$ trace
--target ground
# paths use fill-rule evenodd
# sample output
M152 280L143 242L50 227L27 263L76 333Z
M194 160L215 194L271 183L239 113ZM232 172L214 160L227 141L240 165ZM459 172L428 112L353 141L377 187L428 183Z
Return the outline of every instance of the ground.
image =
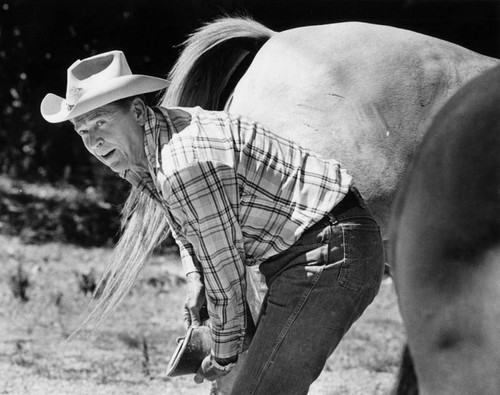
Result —
M190 377L166 378L164 374L170 356L176 346L175 339L185 332L182 321L181 308L184 298L185 284L177 254L173 252L155 256L144 270L134 289L112 317L90 337L82 337L67 341L67 337L85 317L90 297L83 292L84 286L79 278L94 269L96 273L100 272L111 252L110 248L84 248L62 243L26 244L17 237L0 235L0 361L0 394L64 394L81 395L128 394L208 394L209 384L196 385ZM405 336L391 279L384 281L380 293L366 312L349 332L309 392L314 395L362 394L366 395L389 394L395 382Z

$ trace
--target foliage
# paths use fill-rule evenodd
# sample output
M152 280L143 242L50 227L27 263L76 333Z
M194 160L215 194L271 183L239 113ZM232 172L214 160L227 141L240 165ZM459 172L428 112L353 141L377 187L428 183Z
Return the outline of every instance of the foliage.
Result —
M19 299L23 302L29 301L28 290L30 283L29 278L22 265L23 264L18 264L17 270L9 278L9 285L14 297Z
M85 246L104 246L114 244L118 239L120 228L120 217L121 205L108 202L103 198L106 193L110 198L113 192L105 192L106 186L100 188L88 187L84 190L68 184L62 184L55 186L12 179L0 175L0 234L20 236L24 242L39 243L58 241ZM159 251L175 248L174 240L170 237L159 247Z
M444 38L492 56L498 56L498 7L494 1L443 1L439 2L399 0L376 2L366 0L362 1L289 0L285 2L278 0L168 0L90 0L86 1L66 0L0 0L0 7L0 170L2 174L34 180L64 181L87 188L103 175L96 172L96 163L90 159L69 123L50 125L41 118L38 108L44 95L50 92L65 96L66 70L75 61L110 49L120 49L124 51L134 72L164 77L178 56L179 45L192 31L203 23L223 14L249 14L276 31L301 25L354 20L391 24Z
M89 246L101 246L113 242L119 231L119 207L104 202L95 189L89 188L84 192L70 186L56 188L46 185L32 184L20 181L14 182L6 177L0 177L0 233L14 235L20 235L25 242L41 242L58 241Z

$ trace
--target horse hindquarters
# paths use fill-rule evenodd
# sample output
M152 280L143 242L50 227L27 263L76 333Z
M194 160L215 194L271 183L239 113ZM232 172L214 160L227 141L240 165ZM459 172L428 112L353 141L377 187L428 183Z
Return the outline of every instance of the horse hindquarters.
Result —
M465 85L440 111L427 133L411 171L405 181L394 206L392 225L392 263L394 267L394 278L402 316L405 323L419 384L420 393L442 395L479 394L483 395L498 394L500 387L500 333L498 326L500 315L500 182L500 115L498 108L500 101L500 66Z
M246 116L265 125L276 134L296 141L302 146L325 157L341 162L352 176L380 226L385 238L392 200L411 158L422 138L430 120L447 98L465 81L476 75L480 69L493 66L496 61L450 43L420 34L391 27L352 22L303 27L280 32L265 43L235 89L230 111Z

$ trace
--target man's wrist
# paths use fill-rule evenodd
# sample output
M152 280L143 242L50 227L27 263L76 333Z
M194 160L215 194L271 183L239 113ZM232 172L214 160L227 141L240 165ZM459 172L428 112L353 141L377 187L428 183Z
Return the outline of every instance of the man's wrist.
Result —
M212 366L213 366L217 369L223 371L228 371L232 369L236 364L238 360L238 356L233 357L229 358L219 358L212 356L211 355Z
M191 279L202 280L203 277L201 272L197 271L191 271L185 274L188 279Z

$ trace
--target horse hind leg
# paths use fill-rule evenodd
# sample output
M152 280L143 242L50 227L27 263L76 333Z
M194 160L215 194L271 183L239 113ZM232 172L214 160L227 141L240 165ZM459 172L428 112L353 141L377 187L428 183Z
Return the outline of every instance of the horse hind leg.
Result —
M469 292L465 292L458 300L452 311L454 319L449 322L445 322L444 330L437 344L438 361L447 362L450 369L446 369L454 388L453 394L472 394L491 395L498 394L500 390L500 306L498 302L500 298L500 244L485 252L480 258L475 272L471 274L469 281Z
M428 293L425 303L427 306L424 321L410 323L408 328L411 349L414 350L415 363L421 395L497 395L500 391L500 305L500 251L500 244L486 252L458 278L454 278L453 293Z
M398 378L397 385L394 391L393 395L418 395L418 384L414 366L413 360L410 353L408 345L406 344L403 350L399 373Z

